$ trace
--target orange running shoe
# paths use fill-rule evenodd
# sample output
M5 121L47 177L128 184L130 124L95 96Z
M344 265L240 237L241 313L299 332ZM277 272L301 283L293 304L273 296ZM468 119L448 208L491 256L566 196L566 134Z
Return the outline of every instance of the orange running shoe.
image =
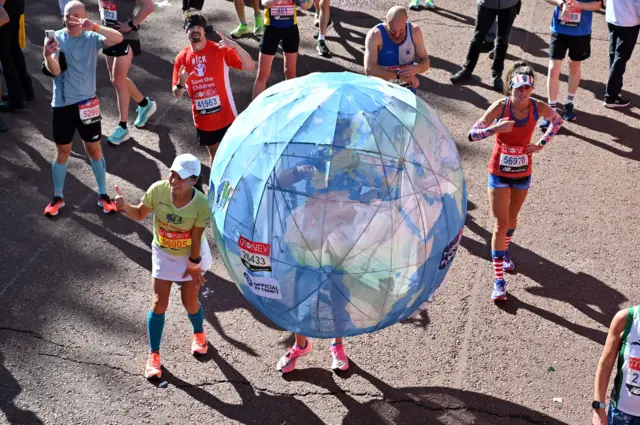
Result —
M198 354L203 355L207 353L208 349L208 345L205 332L195 333L193 334L192 349L191 347L193 355Z
M54 196L50 204L47 205L44 210L44 214L51 217L54 216L58 215L59 211L59 209L63 208L65 206L64 199L58 196Z
M98 206L103 208L103 212L106 214L115 213L117 210L115 203L111 200L109 196L105 194L101 194L99 197L97 204Z
M145 378L150 379L156 377L160 378L162 374L160 354L156 352L150 352L146 365L145 372Z

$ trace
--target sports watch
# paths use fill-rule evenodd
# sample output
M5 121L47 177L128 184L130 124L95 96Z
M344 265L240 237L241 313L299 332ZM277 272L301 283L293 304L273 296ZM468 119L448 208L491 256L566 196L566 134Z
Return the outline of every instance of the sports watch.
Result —
M134 18L130 18L130 20L128 22L129 27L133 30L135 31L139 29L139 27L135 25L134 26L133 19Z
M597 410L598 409L604 409L606 408L606 404L602 402L595 400L594 400L591 405L592 408Z

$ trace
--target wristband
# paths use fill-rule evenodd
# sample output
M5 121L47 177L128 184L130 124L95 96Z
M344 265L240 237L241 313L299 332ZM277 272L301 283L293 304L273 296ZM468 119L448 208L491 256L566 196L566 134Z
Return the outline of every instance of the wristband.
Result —
M200 271L200 257L197 258L198 262L194 262L190 257L188 260L188 271L192 272L195 271Z
M185 86L178 83L177 85L176 83L176 88L178 88L180 90L184 90L185 88Z
M99 30L100 26L99 24L95 23L94 22L93 31L93 32L97 32Z

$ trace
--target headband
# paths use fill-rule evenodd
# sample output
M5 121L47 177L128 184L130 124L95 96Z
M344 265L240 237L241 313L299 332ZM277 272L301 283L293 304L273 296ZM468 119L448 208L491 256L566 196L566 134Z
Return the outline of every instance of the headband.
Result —
M185 19L184 26L184 30L186 31L190 28L194 26L200 26L204 28L206 28L207 22L206 17L205 19L202 15L194 14L195 15L191 15Z
M515 89L525 85L527 85L531 87L534 87L534 80L532 76L524 74L517 74L516 76L515 74L509 83L509 87L512 89Z

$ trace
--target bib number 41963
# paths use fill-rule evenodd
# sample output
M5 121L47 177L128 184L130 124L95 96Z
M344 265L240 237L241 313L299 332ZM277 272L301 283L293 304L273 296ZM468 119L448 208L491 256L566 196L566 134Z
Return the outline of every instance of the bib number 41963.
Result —
M195 104L198 115L206 115L215 113L221 111L221 104L219 95L198 99L195 100Z

